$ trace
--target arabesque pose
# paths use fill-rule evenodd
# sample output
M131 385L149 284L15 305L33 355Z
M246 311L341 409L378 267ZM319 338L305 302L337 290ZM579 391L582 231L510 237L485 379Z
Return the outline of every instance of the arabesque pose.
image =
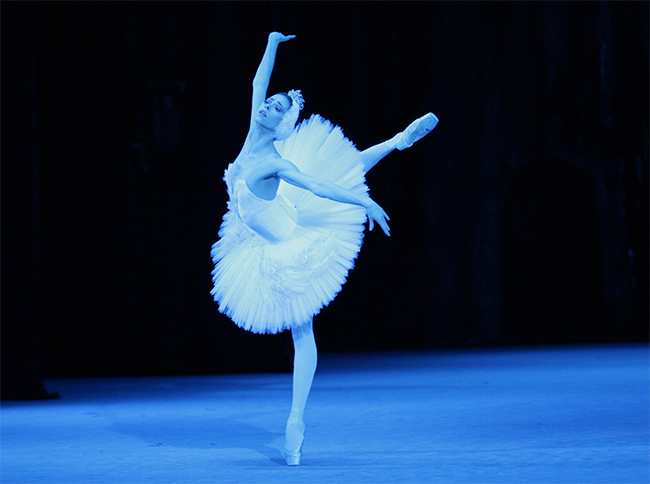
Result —
M389 236L388 217L384 210L368 196L364 174L390 152L407 148L431 131L439 121L431 112L410 124L407 129L388 140L361 152L344 136L342 130L316 114L296 127L298 115L305 103L299 90L266 97L278 45L296 37L274 32L269 35L266 49L253 81L252 111L249 130L240 154L226 169L224 177L229 195L228 208L219 232L219 239L212 247L214 287L211 292L221 311L230 317L238 326L256 333L276 333L290 328L295 348L292 407L286 426L284 454L288 465L300 465L305 428L303 414L316 369L317 355L312 323L314 315L331 302L341 289L361 247L366 216L371 230L376 222Z

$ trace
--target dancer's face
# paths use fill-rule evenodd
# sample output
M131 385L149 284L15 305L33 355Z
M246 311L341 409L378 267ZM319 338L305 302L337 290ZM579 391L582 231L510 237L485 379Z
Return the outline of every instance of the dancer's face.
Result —
M271 130L275 130L290 107L290 101L284 94L277 94L267 99L262 105L258 111L256 117L256 121L263 126Z

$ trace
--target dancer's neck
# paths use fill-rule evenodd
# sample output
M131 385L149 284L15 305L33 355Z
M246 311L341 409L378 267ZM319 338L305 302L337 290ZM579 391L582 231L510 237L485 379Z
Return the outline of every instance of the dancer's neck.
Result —
M261 155L275 152L275 147L274 143L275 139L275 132L255 124L251 129L246 139L242 153L249 155L252 154Z

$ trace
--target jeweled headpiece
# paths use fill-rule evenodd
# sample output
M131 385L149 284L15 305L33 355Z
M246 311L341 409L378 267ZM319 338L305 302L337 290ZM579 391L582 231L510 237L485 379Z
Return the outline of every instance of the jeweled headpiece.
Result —
M298 110L302 110L304 106L304 100L300 90L290 90L287 94L292 100L292 108L296 103L298 106Z

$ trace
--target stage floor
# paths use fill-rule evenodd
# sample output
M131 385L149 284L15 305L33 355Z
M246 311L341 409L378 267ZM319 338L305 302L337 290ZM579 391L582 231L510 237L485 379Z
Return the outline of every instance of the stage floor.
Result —
M61 394L60 400L37 402L3 402L1 414L1 483L90 484L94 483L283 483L649 483L649 354L647 345L618 345L339 355L322 355L305 415L306 433L302 466L287 467L282 456L283 433L291 396L291 374L270 374L121 379L47 380L47 389Z

